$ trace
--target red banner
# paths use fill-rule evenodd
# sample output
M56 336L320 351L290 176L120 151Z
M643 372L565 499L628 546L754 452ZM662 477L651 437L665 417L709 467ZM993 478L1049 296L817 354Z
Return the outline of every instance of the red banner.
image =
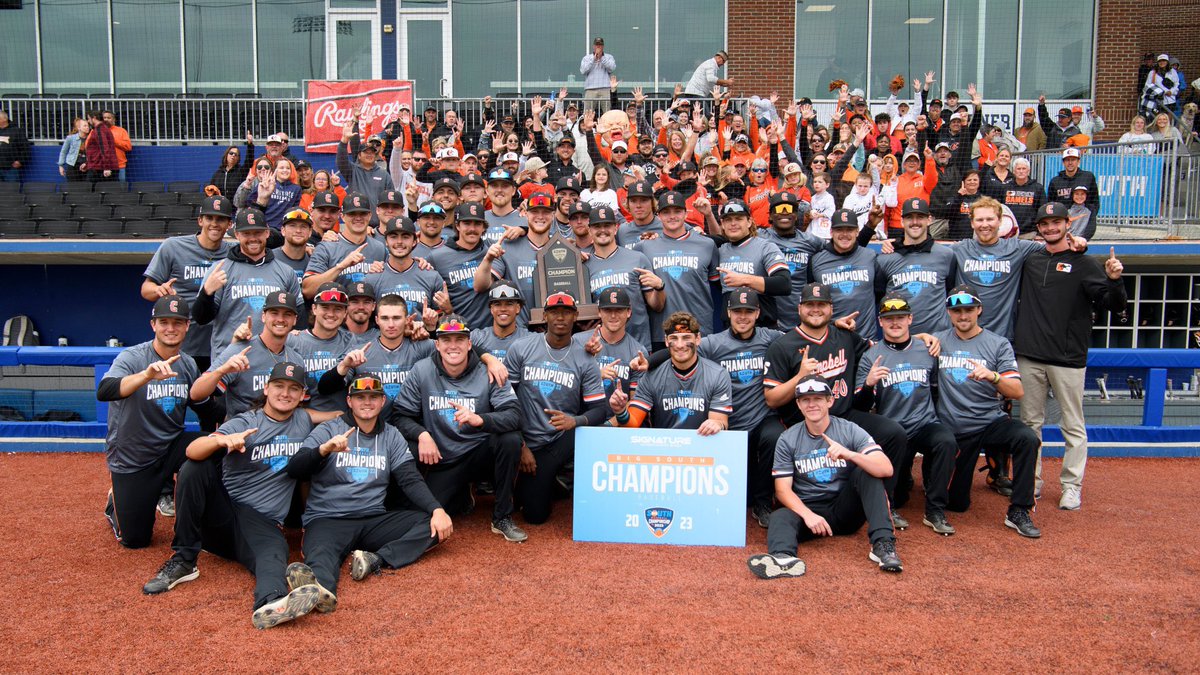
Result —
M364 115L374 119L374 132L381 132L384 122L396 118L403 103L411 108L413 104L413 83L409 81L387 80L365 80L352 82L314 81L308 82L305 129L305 148L307 152L320 153L335 153L345 124L352 119L366 102Z

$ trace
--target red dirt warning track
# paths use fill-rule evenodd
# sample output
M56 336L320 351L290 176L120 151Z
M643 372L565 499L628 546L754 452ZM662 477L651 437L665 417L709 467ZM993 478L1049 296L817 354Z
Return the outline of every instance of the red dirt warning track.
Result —
M764 550L765 531L750 525L746 549L587 544L570 541L570 506L562 502L550 525L528 528L530 542L510 545L488 531L489 500L456 525L456 536L413 567L355 584L344 572L337 611L259 633L250 624L252 578L241 566L204 554L199 579L158 597L144 597L139 589L169 554L170 520L160 518L152 548L130 552L116 545L101 512L108 478L100 455L0 455L0 567L6 580L7 618L0 625L0 670L7 672L120 671L378 671L382 672L649 671L763 672L773 670L832 672L883 670L1189 671L1200 654L1200 537L1200 460L1092 459L1080 513L1058 511L1058 486L1052 480L1035 518L1045 535L1038 541L1023 540L1002 525L1005 500L977 484L971 513L950 515L960 534L944 540L920 524L920 494L902 511L914 525L898 537L905 573L886 576L868 561L865 534L822 541L801 548L809 570L805 578L760 581L745 569L747 555ZM1046 460L1046 476L1057 477L1058 461Z

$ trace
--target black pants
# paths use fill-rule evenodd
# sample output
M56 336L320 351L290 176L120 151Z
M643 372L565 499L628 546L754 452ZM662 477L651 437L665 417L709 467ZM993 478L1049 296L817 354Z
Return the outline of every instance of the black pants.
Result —
M1034 505L1034 483L1037 455L1041 441L1035 433L1021 422L1005 416L995 420L980 432L957 437L958 454L949 489L948 510L962 512L969 508L971 486L981 448L988 453L1008 452L1011 456L1013 471L1011 505L1031 509Z
M529 524L543 524L549 519L555 494L556 476L561 467L574 459L575 445L573 431L562 433L557 440L542 448L532 448L536 461L536 470L534 474L520 473L517 479L515 497L525 519Z
M750 506L771 508L773 502L774 486L772 471L777 443L780 436L785 430L783 425L777 416L769 414L756 428L750 431L748 439L748 474L747 497Z
M842 490L829 502L806 504L811 510L826 519L834 535L849 535L858 531L865 521L868 525L868 537L871 544L884 539L895 539L883 480L874 477L857 467L852 467ZM801 517L789 508L781 508L772 513L767 533L768 551L773 555L795 555L797 544L819 537L808 528Z
M131 549L144 548L150 544L156 515L156 506L166 484L172 480L186 458L186 447L201 434L184 432L170 445L166 453L150 466L132 473L111 473L113 498L118 541L124 546Z
M888 501L897 506L903 504L895 499L896 486L901 474L901 468L907 464L911 475L912 453L908 445L908 438L903 428L895 422L879 415L852 409L838 416L861 427L879 444L890 461L893 468L892 476L884 481Z
M119 180L119 169L112 169L109 176L105 177L102 170L89 170L87 173L87 180L93 183L104 181L115 181Z
M894 506L898 508L907 502L912 483L911 476L914 456L919 451L923 456L922 473L926 500L925 510L927 514L935 512L944 512L947 506L949 485L954 471L957 452L957 441L948 427L934 421L919 428L908 439L908 449L905 465L899 469L900 475L895 490Z
M409 565L438 543L436 535L430 536L430 515L419 511L387 511L377 515L354 518L319 518L309 523L305 530L302 545L305 561L312 569L320 584L331 592L336 592L342 562L354 549L374 552L381 557L385 566L395 569Z
M520 434L515 431L493 436L481 446L469 452L452 463L419 464L427 485L438 502L444 505L453 517L466 512L470 497L470 484L472 480L483 479L493 481L495 492L495 502L493 510L493 520L498 520L511 515L513 511L513 494L522 442Z
M172 546L175 552L173 558L195 565L202 548L209 553L242 563L255 577L254 610L287 594L286 571L289 555L288 543L280 526L271 519L251 507L234 502L229 496L222 482L221 457L220 453L203 462L186 461L179 471L176 493L175 537Z

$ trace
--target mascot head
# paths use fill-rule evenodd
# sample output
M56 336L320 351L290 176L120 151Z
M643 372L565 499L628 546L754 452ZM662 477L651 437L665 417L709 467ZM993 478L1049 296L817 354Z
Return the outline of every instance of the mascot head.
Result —
M635 129L628 116L624 111L614 109L603 114L597 123L597 131L609 146L620 139L628 143L634 134Z

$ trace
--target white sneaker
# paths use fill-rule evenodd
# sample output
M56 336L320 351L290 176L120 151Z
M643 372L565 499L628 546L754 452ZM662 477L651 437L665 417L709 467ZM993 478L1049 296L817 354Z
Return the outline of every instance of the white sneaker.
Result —
M1081 507L1081 488L1077 486L1064 486L1061 498L1059 504L1059 508L1063 510L1079 510Z

